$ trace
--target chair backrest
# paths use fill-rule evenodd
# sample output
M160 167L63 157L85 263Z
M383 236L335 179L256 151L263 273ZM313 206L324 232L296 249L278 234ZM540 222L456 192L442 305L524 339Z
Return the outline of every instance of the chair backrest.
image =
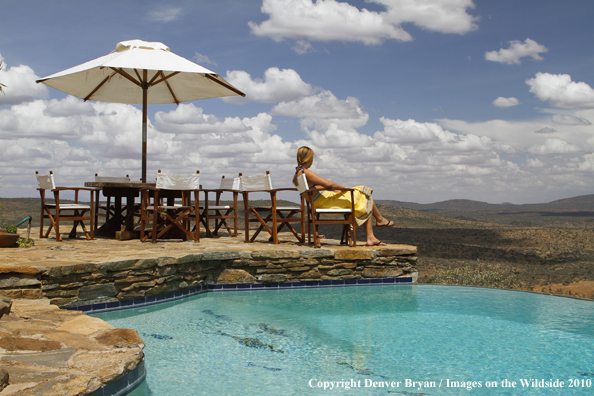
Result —
M114 183L129 183L131 178L127 175L126 177L115 177L99 176L95 173L95 182L100 182L109 183L107 182Z
M273 189L269 172L263 175L245 176L240 176L241 190L246 191L250 191L269 190Z
M297 188L300 194L301 194L307 190L309 189L306 176L304 172L303 174L299 175L297 178L298 185Z
M198 171L196 174L190 175L179 175L158 173L156 187L157 189L176 190L200 190L199 177Z
M239 177L233 178L225 178L225 176L222 176L219 189L234 190L240 190L241 186L240 179Z
M52 190L56 189L55 185L53 173L54 172L50 171L49 175L39 175L38 171L36 171L36 175L39 189Z

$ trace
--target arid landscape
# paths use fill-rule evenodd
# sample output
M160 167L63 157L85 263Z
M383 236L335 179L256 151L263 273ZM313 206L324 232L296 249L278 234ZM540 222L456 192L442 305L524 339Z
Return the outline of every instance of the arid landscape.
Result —
M594 195L587 195L544 204L518 205L505 204L497 205L465 200L457 200L425 205L394 201L377 201L385 216L396 222L396 228L376 228L376 235L384 242L411 244L419 247L419 283L437 283L460 284L520 289L594 299ZM5 208L1 211L0 226L14 225L27 216L32 216L34 226L38 226L39 210L39 200L32 198L8 199L0 197L0 203ZM320 230L329 238L337 237L339 230L330 228ZM357 236L360 243L364 243L364 232L361 228Z

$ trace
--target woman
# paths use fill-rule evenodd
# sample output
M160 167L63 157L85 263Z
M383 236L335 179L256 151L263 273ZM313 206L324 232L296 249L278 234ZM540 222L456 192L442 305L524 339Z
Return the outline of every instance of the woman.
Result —
M297 177L304 173L310 188L314 188L327 191L321 191L315 196L314 205L317 208L351 208L350 194L340 191L332 191L333 189L342 188L348 188L331 181L324 179L309 169L313 165L314 153L311 148L304 146L299 148L297 155L297 162L296 173L293 179L293 184L297 187ZM377 227L389 227L394 226L394 222L388 220L381 215L374 202L372 196L372 190L365 186L356 186L354 191L355 209L355 215L357 226L364 224L367 236L367 246L387 246L373 235L372 215L375 218Z

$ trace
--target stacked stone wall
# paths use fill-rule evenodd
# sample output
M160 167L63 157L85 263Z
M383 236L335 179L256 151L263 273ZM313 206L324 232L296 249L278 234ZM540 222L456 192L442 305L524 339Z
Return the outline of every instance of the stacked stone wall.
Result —
M130 259L117 261L49 267L36 266L32 267L3 266L0 273L0 293L12 298L49 298L54 305L67 306L103 301L126 300L151 296L203 285L222 284L240 284L302 282L326 280L346 280L372 278L417 277L416 246L401 246L397 248L369 249L308 249L247 251L239 250L214 251L177 257L164 257L144 259Z

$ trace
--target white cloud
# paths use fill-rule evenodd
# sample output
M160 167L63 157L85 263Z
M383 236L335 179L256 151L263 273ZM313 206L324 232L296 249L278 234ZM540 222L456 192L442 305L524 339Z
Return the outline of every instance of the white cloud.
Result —
M422 28L432 31L443 33L449 33L464 34L477 29L476 22L477 18L467 13L468 9L473 9L474 5L472 0L427 0L423 1L411 0L375 0L374 2L385 5L387 9L387 18L391 23L399 25L403 23L413 23Z
M554 138L547 138L543 144L539 145L534 145L528 148L527 151L532 154L537 155L543 155L566 154L573 154L581 151L580 148L568 143L562 139Z
M195 52L195 54L194 58L196 61L198 63L202 65L207 64L217 65L215 62L210 60L208 56Z
M302 40L297 40L296 45L292 47L293 50L300 55L306 54L306 53L315 51L312 45L308 41Z
M308 132L308 136L311 140L314 146L325 148L341 148L364 147L373 146L373 140L370 136L359 133L355 131L347 131L340 129L335 123L331 123L325 131L321 132L314 130Z
M290 116L301 119L301 126L306 131L310 128L321 130L326 130L332 127L347 131L353 131L357 128L366 124L369 118L368 113L364 112L359 106L359 101L355 98L349 97L345 100L341 100L337 98L329 91L324 91L314 95L305 97L293 102L282 102L273 107L270 114Z
M269 19L259 23L249 22L252 34L269 37L276 41L281 41L287 38L303 42L294 49L299 52L308 47L304 46L303 41L353 41L371 45L381 44L385 40L411 41L413 37L400 26L404 23L411 23L428 30L444 33L454 33L463 34L476 29L476 19L465 11L475 6L471 0L426 0L422 2L410 0L376 0L372 2L386 6L386 12L378 12L361 9L347 3L334 0L319 0L314 3L312 0L263 0L261 11L269 15Z
M549 102L552 106L564 108L594 108L594 90L587 84L583 82L573 82L570 75L564 74L556 74L544 73L538 72L534 78L526 80L526 84L530 86L530 92L534 93L540 100Z
M560 125L576 126L585 125L593 125L590 121L584 118L570 115L555 114L551 117L552 123Z
M68 117L78 115L94 115L95 111L91 103L82 101L73 96L68 96L61 100L52 99L47 105L46 109L44 111L45 114L51 117Z
M492 102L493 106L504 108L516 106L520 103L518 99L514 97L505 98L503 97L499 97Z
M182 9L178 7L168 7L162 6L154 10L148 12L148 17L151 21L167 23L176 20L182 13Z
M0 95L0 105L12 105L45 98L48 96L48 91L47 86L34 82L39 78L29 66L21 65L14 67L8 67L4 63L1 71L0 69L0 82L6 86L3 88L5 95Z
M263 79L253 79L249 74L244 71L235 71L227 72L226 80L246 94L245 98L237 97L236 96L223 98L224 101L231 103L244 103L249 101L253 101L267 103L273 103L294 100L307 95L311 95L314 91L313 87L309 84L304 82L296 71L292 69L280 69L275 67L271 67L265 71Z
M221 134L245 132L249 129L245 126L238 117L233 118L229 117L222 121L218 118L212 115L204 114L202 109L197 107L192 103L182 103L176 109L166 113L161 111L155 113L155 126L160 132L178 134L176 140L196 139L201 134L217 133Z
M543 60L543 58L538 54L549 51L544 45L539 44L535 41L527 38L524 43L518 40L510 41L510 47L507 49L501 49L498 51L485 52L485 60L509 64L521 64L521 58L527 57L531 57L535 60Z
M543 134L547 134L554 133L557 131L555 129L547 127L544 127L536 131L534 132L536 133Z

